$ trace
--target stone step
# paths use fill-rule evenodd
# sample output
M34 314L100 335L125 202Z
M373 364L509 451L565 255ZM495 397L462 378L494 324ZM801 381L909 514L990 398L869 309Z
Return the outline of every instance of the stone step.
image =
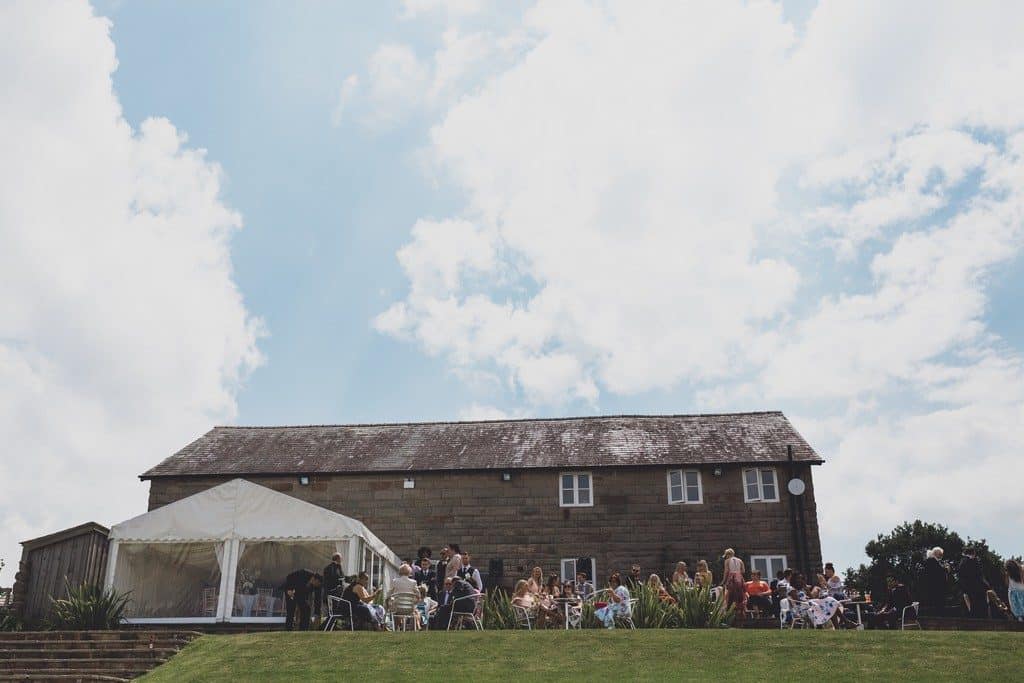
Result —
M0 636L0 651L12 650L47 649L81 649L86 650L121 649L132 649L140 652L152 649L181 649L189 643L192 639L159 639L151 641L58 641L36 640L6 640Z
M100 658L115 659L133 659L141 661L148 661L154 659L165 659L177 653L178 648L123 648L66 648L23 649L0 649L0 661L30 659L96 659Z
M106 681L111 682L124 683L131 680L131 678L124 677L91 672L49 673L25 673L9 675L0 672L0 682L17 681L73 681L77 682L94 681Z
M9 632L0 633L0 640L8 641L17 640L76 641L140 641L147 642L152 639L185 639L190 640L198 637L201 633L188 630L168 630L126 630L84 631L31 631Z
M73 659L61 658L24 658L18 659L0 660L0 673L17 673L51 671L64 672L68 670L83 671L98 671L106 673L145 671L165 662L168 658L154 658L141 661L137 659L100 658L88 659L77 658Z

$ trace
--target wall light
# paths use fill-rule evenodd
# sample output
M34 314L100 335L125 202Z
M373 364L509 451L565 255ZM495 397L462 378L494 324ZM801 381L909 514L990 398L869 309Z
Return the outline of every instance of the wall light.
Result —
M301 486L308 486L310 483L310 475L301 475L298 477L298 481Z
M502 472L501 475L501 480L505 482L508 482L512 480L512 474L509 472Z
M415 489L415 481L412 477L407 477L404 481L404 486L403 484L404 489Z
M723 473L723 471L721 467L720 466L716 466L713 470L713 475L716 477L721 477Z

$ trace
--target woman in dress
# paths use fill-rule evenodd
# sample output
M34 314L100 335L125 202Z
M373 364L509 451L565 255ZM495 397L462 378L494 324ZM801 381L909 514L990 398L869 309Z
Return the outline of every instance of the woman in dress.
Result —
M1017 561L1010 559L1005 562L1005 569L1007 577L1007 589L1009 608L1014 618L1018 621L1024 622L1024 575L1021 566Z
M607 629L613 629L616 617L627 617L631 615L629 591L623 585L619 574L615 572L609 577L608 586L608 601L606 605L596 610L595 615Z
M383 589L379 588L372 592L368 591L369 577L365 571L359 573L355 581L345 589L342 598L348 601L352 607L353 616L361 619L379 631L384 630L383 626L385 611L383 606L373 604L374 599Z
M677 563L674 573L671 578L670 584L674 587L680 584L687 587L693 587L693 582L688 573L687 563L681 561Z
M830 562L825 564L824 575L826 579L829 595L841 601L846 599L846 594L843 579L835 571L833 564Z
M649 591L658 596L659 601L668 604L676 604L677 600L666 590L660 578L657 574L651 574L646 585Z
M558 575L554 573L550 574L546 583L541 593L553 600L561 597L561 584Z
M538 566L533 568L531 575L527 581L527 585L530 592L536 595L540 594L544 586L543 569Z
M844 626L855 626L844 623L843 608L840 602L834 598L828 597L817 599L808 598L804 590L793 587L789 592L790 606L794 613L805 621L810 623L815 627L827 626L827 628L832 629Z
M714 585L713 580L713 576L705 560L700 560L697 565L697 570L694 576L694 585L698 587L710 587Z
M742 621L745 615L745 609L747 597L744 578L745 566L741 559L736 557L733 549L727 548L723 555L723 575L722 585L725 591L726 605L735 607L736 619Z
M810 594L811 599L819 599L827 597L830 595L826 578L821 574L814 574L814 585L811 587Z

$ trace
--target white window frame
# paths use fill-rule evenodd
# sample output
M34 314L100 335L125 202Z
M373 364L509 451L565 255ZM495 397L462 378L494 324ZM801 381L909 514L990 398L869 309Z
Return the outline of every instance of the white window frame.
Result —
M575 582L577 572L578 558L562 558L560 561L560 566L561 580L564 582ZM590 580L593 585L597 588L596 558L589 558L591 563ZM571 575L567 575L565 570L567 563L571 563L572 567L572 571Z
M668 505L702 504L703 500L702 477L699 469L690 468L688 469L675 469L666 471L666 480L668 501ZM688 486L686 482L686 473L695 473L697 476L697 500L691 500L687 499L687 492ZM684 496L681 500L673 500L672 491L672 474L679 472Z
M753 555L749 557L749 563L748 570L752 572L755 568L755 561L759 560L763 561L766 568L767 574L762 571L762 580L769 582L775 578L775 574L771 572L772 564L772 560L781 560L782 569L785 570L788 566L787 556L783 555Z
M778 483L778 476L776 468L772 467L758 467L754 468L745 468L741 470L741 484L743 488L744 503L776 503L780 502L780 493ZM773 479L775 494L775 498L764 498L764 487L763 472L770 471ZM747 473L753 471L758 473L757 479L758 497L752 498L748 495Z
M594 504L594 479L592 473L588 471L582 472L560 472L557 479L558 491L558 499L560 507L592 507ZM563 492L570 489L563 488L563 477L570 476L573 478L573 502L569 503L564 502ZM579 503L579 492L582 490L589 490L589 502L585 503ZM583 489L579 487L579 477L586 475L590 484L588 489Z

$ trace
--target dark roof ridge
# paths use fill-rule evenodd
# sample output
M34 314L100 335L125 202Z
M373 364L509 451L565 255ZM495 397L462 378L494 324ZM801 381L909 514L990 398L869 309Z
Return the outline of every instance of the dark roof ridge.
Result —
M782 415L783 411L771 410L769 411L751 411L708 413L674 414L622 414L556 417L459 420L418 421L371 423L318 424L276 425L215 425L212 429L302 429L358 427L385 427L480 424L501 424L535 422L579 421L607 419L659 419L682 418L723 417L753 415Z

